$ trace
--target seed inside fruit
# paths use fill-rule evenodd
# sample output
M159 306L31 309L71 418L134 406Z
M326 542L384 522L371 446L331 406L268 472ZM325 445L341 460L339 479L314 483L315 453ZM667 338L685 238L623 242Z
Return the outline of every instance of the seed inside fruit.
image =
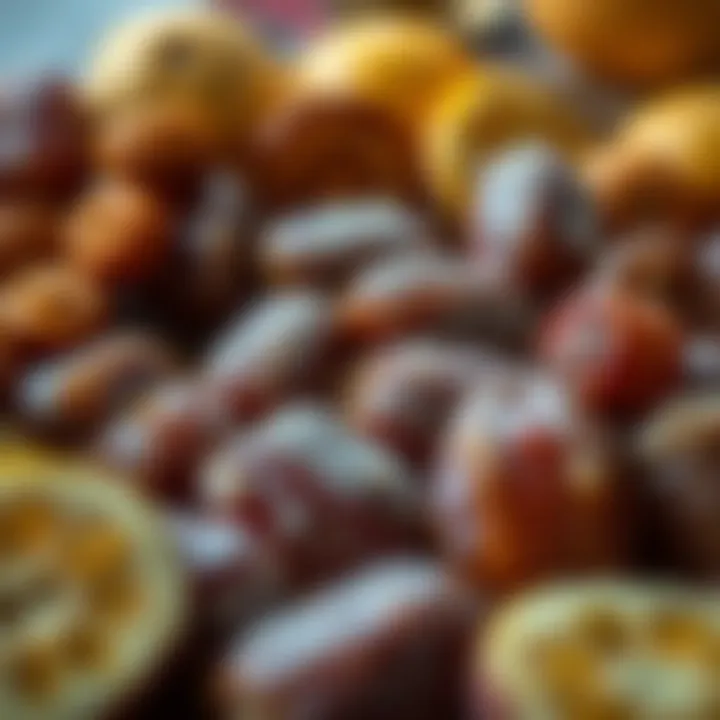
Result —
M25 695L37 700L47 700L58 687L60 676L60 666L55 655L54 649L47 643L38 643L20 649L10 663L10 674L18 689Z

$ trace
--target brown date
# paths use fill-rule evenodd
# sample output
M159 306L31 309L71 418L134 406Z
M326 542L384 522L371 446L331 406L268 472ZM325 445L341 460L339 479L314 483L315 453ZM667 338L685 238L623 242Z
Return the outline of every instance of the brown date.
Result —
M250 293L256 283L253 213L247 190L235 177L225 173L214 173L207 176L201 186L197 199L177 229L173 244L159 278L153 278L150 301L160 309L174 335L194 343L205 340Z
M65 249L70 262L81 271L100 282L111 284L131 283L146 279L160 269L169 252L172 236L172 219L168 209L163 202L140 188L122 180L103 180L82 196L70 214L65 231Z
M154 336L141 332L117 331L93 341L89 344L30 368L20 379L15 395L15 406L22 421L31 431L48 437L78 440L96 433L111 416L147 389L177 371L178 362L171 349Z
M205 357L203 375L207 383L207 391L223 416L239 422L252 419L265 413L295 394L302 394L326 382L328 370L332 370L335 336L332 307L328 300L314 293L285 292L259 300L255 306L244 312L225 329Z
M431 561L397 558L369 567L262 620L219 666L216 684L221 719L252 716L258 720L368 720L430 720L460 717L462 667L466 652L473 604Z
M716 517L720 509L720 484L717 480L720 469L720 456L718 452L720 437L720 397L714 388L705 394L686 397L671 403L658 411L647 423L641 433L639 447L644 466L645 489L657 516L658 532L675 567L693 577L715 581L720 577L720 534Z
M266 206L279 209L296 208L323 201L366 196L385 196L415 203L422 196L417 179L419 175L409 134L390 116L370 102L340 94L308 92L282 104L266 122L254 143L254 169Z
M651 226L620 237L618 243L611 246L593 271L593 280L611 287L663 305L689 323L699 309L701 292L699 274L695 265L696 254L692 244L680 234L659 226Z
M626 501L620 486L621 477L613 451L599 431L578 414L566 390L551 378L519 368L487 376L458 413L442 449L433 491L437 531L450 565L477 587L501 594L563 575L618 568L628 561L625 526Z
M347 388L345 416L349 425L358 432L395 451L414 465L425 467L435 456L435 451L451 415L460 400L479 378L489 359L487 355L467 347L430 341L418 340L398 344L379 350L360 363Z
M87 339L102 328L109 314L108 299L101 289L87 277L71 268L60 265L42 265L29 268L16 274L0 288L0 324L7 335L21 350L21 354L40 355L60 349L68 348Z
M210 411L205 401L203 384L194 381L178 380L160 385L142 397L109 423L96 444L95 451L103 462L122 471L135 481L146 494L163 501L187 502L193 494L193 479L202 459L222 438L228 429Z
M393 341L415 335L429 335L466 340L479 340L503 345L513 349L524 346L532 319L532 313L522 297L501 280L472 266L462 259L441 255L423 255L390 259L361 273L349 286L339 301L338 313L341 330L348 341L364 345Z
M239 522L263 541L278 556L281 569L293 587L306 587L375 557L395 551L416 548L423 540L424 524L419 491L407 469L398 458L370 442L355 436L343 427L341 420L322 408L303 404L287 406L258 427L231 440L209 457L200 470L198 493L202 504L211 515Z
M60 228L59 214L50 204L34 201L9 201L0 204L0 278L4 279L34 263L51 257L58 251Z
M554 299L578 279L600 252L602 239L600 229L591 198L558 153L547 146L532 144L518 146L504 153L481 172L471 213L470 240L473 252L479 263L490 264L512 284L522 289L532 300L543 304Z
M681 383L683 335L681 326L674 314L665 308L636 294L602 287L582 288L562 302L551 314L543 330L540 346L541 357L566 381L582 405L588 412L613 419L625 420L646 413L676 390Z
M432 232L423 220L396 202L383 200L357 200L324 205L283 216L271 225L260 239L260 263L263 276L274 286L308 286L332 290L342 288L352 277L370 264L383 258L420 251L432 244Z
M75 191L83 180L87 168L89 135L84 111L73 89L63 80L43 79L21 87L6 88L0 96L0 192L5 195L54 199L60 199Z
M151 103L125 108L101 124L96 150L97 165L101 171L139 185L169 198L181 200L189 197L195 188L198 180L211 164L216 154L214 132L204 116L194 111L191 106L174 103Z
M193 597L195 630L203 645L209 649L217 645L230 634L241 630L262 611L281 596L281 579L270 557L265 554L257 541L235 524L215 521L192 513L173 511L166 518L190 582Z

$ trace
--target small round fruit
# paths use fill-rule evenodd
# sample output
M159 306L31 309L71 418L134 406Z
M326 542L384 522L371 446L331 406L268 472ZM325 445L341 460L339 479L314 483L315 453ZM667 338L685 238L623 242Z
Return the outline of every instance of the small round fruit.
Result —
M560 576L606 571L623 567L629 560L625 493L615 454L600 431L579 412L567 390L553 379L524 369L503 370L479 379L476 390L460 408L442 446L433 491L437 532L446 557L457 573L479 589L500 595Z
M717 680L717 653L720 640L720 623L715 592L678 586L617 580L564 584L531 593L499 609L480 630L473 668L474 711L487 720L531 720L539 715L560 720L583 718L595 720L643 720L651 718L715 718L720 697Z
M671 223L681 226L705 225L720 219L717 208L720 203L720 85L706 85L681 89L641 106L622 124L614 138L591 158L587 169L588 181L593 188L607 223L612 226L630 226L649 221Z
M89 102L101 118L110 118L117 113L153 102L180 103L204 114L216 134L216 140L233 150L264 111L278 90L279 73L274 63L243 26L227 15L204 10L185 10L147 13L113 30L101 43L91 63L85 89Z
M397 122L365 99L325 94L301 95L279 105L263 126L253 145L254 157L254 171L257 176L261 196L270 208L288 209L338 199L362 197L387 197L415 203L422 198L415 155L408 137Z
M418 18L392 16L388 17L370 17L342 26L313 44L300 60L298 75L299 86L310 91L354 96L374 104L393 116L406 129L415 132L420 128L427 111L447 84L473 67L473 58L462 46L459 40L436 23Z
M428 118L423 135L422 154L424 177L435 200L450 219L463 219L471 201L472 183L490 158L510 145L533 140L543 141L574 159L590 140L590 134L581 121L548 90L522 75L507 68L485 66L449 85L439 98Z
M101 289L84 275L71 268L59 265L45 265L27 269L9 280L0 291L0 324L8 335L21 347L33 354L41 354L72 346L88 338L103 327L108 315L108 299Z
M540 354L544 361L565 380L582 406L590 413L606 418L626 420L646 413L678 389L682 378L683 331L674 313L659 304L632 293L595 286L580 289L566 299L550 314L541 337Z
M0 639L2 657L0 705L1 716L27 720L40 715L62 717L109 717L134 715L155 690L158 675L173 663L187 632L188 596L183 571L162 519L120 482L99 469L65 459L40 456L24 464L11 445L0 448L1 527L0 603L4 623L13 628Z
M65 234L65 246L70 262L82 272L102 283L129 283L146 279L160 268L170 249L172 230L171 216L164 203L141 188L122 181L108 180L99 184L82 197L68 219Z
M592 74L629 86L642 87L681 81L705 66L716 50L720 32L720 4L715 0L701 0L689 3L684 0L525 0L530 23L555 46Z

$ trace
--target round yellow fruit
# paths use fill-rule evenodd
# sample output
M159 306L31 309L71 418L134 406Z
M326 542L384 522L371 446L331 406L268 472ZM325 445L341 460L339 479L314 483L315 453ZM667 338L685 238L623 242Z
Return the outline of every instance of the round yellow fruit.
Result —
M177 102L195 107L207 116L223 140L235 140L254 124L278 91L281 84L281 71L244 27L229 17L208 11L182 11L146 14L114 30L100 43L85 82L86 95L92 108L101 115L115 113L152 102Z
M303 90L347 94L380 105L407 127L417 128L439 92L462 73L473 67L473 59L458 38L438 24L415 17L394 15L367 18L350 23L332 31L313 45L299 62L298 84Z
M592 74L631 86L641 86L667 83L681 80L704 66L714 54L717 59L720 39L720 0L526 0L527 14L531 23L553 46L573 59L578 65Z
M454 83L439 101L427 121L422 145L425 179L430 192L442 210L451 218L462 217L470 200L471 187L479 171L489 158L511 145L536 141L546 143L573 158L588 146L593 135L580 119L560 103L553 93L515 71L499 67L487 67Z

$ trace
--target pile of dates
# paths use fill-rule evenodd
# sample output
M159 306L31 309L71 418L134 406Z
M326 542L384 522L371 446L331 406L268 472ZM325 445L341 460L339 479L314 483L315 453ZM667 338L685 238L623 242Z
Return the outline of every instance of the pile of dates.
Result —
M443 2L335 2L337 22L294 54L272 52L231 8L145 14L107 32L78 78L40 77L0 92L0 592L0 718L19 720L718 720L720 713L720 425L720 3L679 0L474 0L450 17ZM493 39L516 23L591 85L619 88L634 100L605 131L558 84L467 47L465 24Z

